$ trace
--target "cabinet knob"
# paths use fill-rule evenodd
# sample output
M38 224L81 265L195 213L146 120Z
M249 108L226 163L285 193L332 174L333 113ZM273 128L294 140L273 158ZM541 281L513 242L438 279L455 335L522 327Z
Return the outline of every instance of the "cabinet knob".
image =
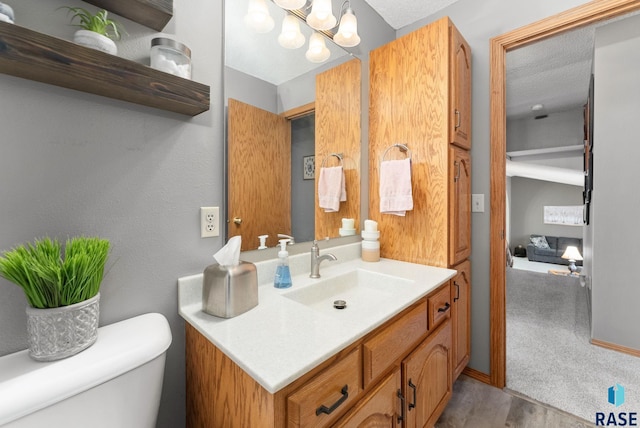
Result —
M235 217L233 220L234 223L238 225L240 225L242 223L242 219L238 217Z

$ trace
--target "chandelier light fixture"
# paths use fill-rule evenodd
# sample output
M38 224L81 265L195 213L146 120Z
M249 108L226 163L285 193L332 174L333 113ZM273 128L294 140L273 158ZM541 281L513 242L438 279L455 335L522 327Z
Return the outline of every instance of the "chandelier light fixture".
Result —
M339 22L333 14L332 5L332 0L271 0L279 7L290 12L283 19L281 32L278 37L278 41L281 46L288 49L297 49L305 43L305 37L300 30L300 20L305 21L312 29L316 30L309 39L309 47L305 55L308 60L316 63L325 61L330 57L330 52L326 45L324 37L331 38L338 45L344 47L356 47L361 40L358 34L358 26L356 17L349 0L345 0L341 6ZM258 33L266 33L272 30L274 26L274 21L269 12L266 0L250 0L247 14L244 18L245 25ZM338 28L337 34L329 31Z

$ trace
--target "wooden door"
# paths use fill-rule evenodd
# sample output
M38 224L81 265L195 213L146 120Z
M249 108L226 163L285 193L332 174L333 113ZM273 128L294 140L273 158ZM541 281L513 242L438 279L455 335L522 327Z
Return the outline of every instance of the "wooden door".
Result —
M451 60L450 73L450 94L451 98L450 129L450 142L460 147L467 149L471 149L471 51L469 46L457 29L454 25L450 25L450 56Z
M420 428L433 426L448 403L452 393L451 340L451 324L448 319L430 336L409 355L402 363L403 377L403 391L407 405L406 417L407 421L405 428Z
M452 146L449 150L450 165L449 168L449 213L450 217L449 222L449 265L454 265L463 261L469 257L471 252L471 160L469 151Z
M365 428L394 428L400 425L398 419L401 414L401 402L398 396L401 389L401 380L400 369L398 368L375 388L369 395L360 401L350 413L336 424L333 428L344 428L348 427Z
M289 121L283 117L233 99L229 99L228 116L228 237L242 235L242 250L256 249L259 244L258 235L268 234L267 246L272 247L277 245L277 233L291 234L291 131Z
M459 273L452 279L451 296L452 306L452 341L453 379L454 382L462 372L468 363L470 358L470 335L471 323L470 319L471 285L471 265L468 260L454 267Z

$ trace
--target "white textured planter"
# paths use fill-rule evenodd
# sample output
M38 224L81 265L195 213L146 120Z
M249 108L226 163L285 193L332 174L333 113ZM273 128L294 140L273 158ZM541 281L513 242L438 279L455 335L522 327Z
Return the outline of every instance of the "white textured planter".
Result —
M92 31L84 30L78 30L74 33L74 37L73 41L77 44L98 50L114 55L117 55L117 47L113 40L112 40L107 37Z
M99 303L100 293L92 298L72 305L57 308L39 309L30 307L26 308L29 351L30 357L38 361L52 361L62 359L76 354L92 345L97 339L99 316Z

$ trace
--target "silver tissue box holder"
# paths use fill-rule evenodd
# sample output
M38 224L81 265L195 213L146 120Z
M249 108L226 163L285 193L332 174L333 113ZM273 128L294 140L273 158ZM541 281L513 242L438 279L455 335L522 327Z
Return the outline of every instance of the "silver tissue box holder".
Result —
M205 313L222 318L232 318L249 310L258 305L257 267L252 263L242 261L237 266L222 266L218 264L212 264L204 270L203 280L202 309Z

